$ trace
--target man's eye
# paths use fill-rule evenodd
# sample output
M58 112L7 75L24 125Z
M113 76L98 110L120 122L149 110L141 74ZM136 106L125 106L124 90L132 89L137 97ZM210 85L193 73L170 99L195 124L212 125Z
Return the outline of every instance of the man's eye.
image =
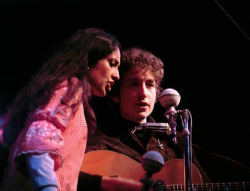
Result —
M136 86L138 84L135 82L129 84L132 86Z
M153 87L156 85L154 83L151 83L146 86Z

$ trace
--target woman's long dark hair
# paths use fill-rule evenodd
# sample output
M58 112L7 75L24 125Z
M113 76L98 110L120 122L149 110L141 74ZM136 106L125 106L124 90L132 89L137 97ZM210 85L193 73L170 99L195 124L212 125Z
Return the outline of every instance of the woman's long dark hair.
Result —
M43 65L33 77L29 83L19 92L13 101L12 105L8 109L8 113L4 116L5 120L3 127L3 136L2 142L6 145L11 146L16 140L20 132L24 127L28 114L36 109L40 105L45 105L50 99L54 89L57 84L67 79L69 83L73 77L77 77L81 83L77 86L72 87L66 97L62 100L62 104L67 104L67 100L71 98L69 96L75 94L73 93L83 86L83 102L85 115L89 130L89 136L93 133L96 127L96 119L93 111L89 104L89 100L91 96L91 88L87 79L87 67L95 67L98 61L106 57L118 48L122 51L119 41L112 35L101 29L91 28L79 30L66 41L62 45Z

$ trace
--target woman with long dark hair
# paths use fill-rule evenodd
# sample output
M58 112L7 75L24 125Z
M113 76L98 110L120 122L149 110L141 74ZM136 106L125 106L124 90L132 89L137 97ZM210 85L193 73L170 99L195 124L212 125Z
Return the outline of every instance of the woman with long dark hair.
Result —
M72 191L76 190L78 177L86 146L87 137L93 133L96 127L96 119L93 111L89 104L90 95L105 96L107 91L110 91L115 81L119 79L119 74L118 67L120 66L121 52L121 47L119 41L112 35L101 29L91 28L82 30L79 30L66 41L62 45L44 64L33 77L30 82L17 95L4 118L5 121L1 128L2 134L2 143L10 147L8 164L4 178L0 190L16 191L24 190L26 191L33 190L46 191L44 190Z

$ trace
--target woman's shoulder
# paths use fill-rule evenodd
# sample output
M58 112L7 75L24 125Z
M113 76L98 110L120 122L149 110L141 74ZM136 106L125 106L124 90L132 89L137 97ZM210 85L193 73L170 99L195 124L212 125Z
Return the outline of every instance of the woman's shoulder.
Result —
M72 86L79 86L81 85L81 81L76 77L73 77L69 79L66 79L62 81L57 84L55 89L59 89Z

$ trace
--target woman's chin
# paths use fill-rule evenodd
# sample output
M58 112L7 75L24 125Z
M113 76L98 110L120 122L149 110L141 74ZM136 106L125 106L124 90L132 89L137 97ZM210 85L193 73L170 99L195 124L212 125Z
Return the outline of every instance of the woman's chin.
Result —
M106 91L100 91L96 92L98 91L93 91L92 94L99 97L103 97L106 96Z

